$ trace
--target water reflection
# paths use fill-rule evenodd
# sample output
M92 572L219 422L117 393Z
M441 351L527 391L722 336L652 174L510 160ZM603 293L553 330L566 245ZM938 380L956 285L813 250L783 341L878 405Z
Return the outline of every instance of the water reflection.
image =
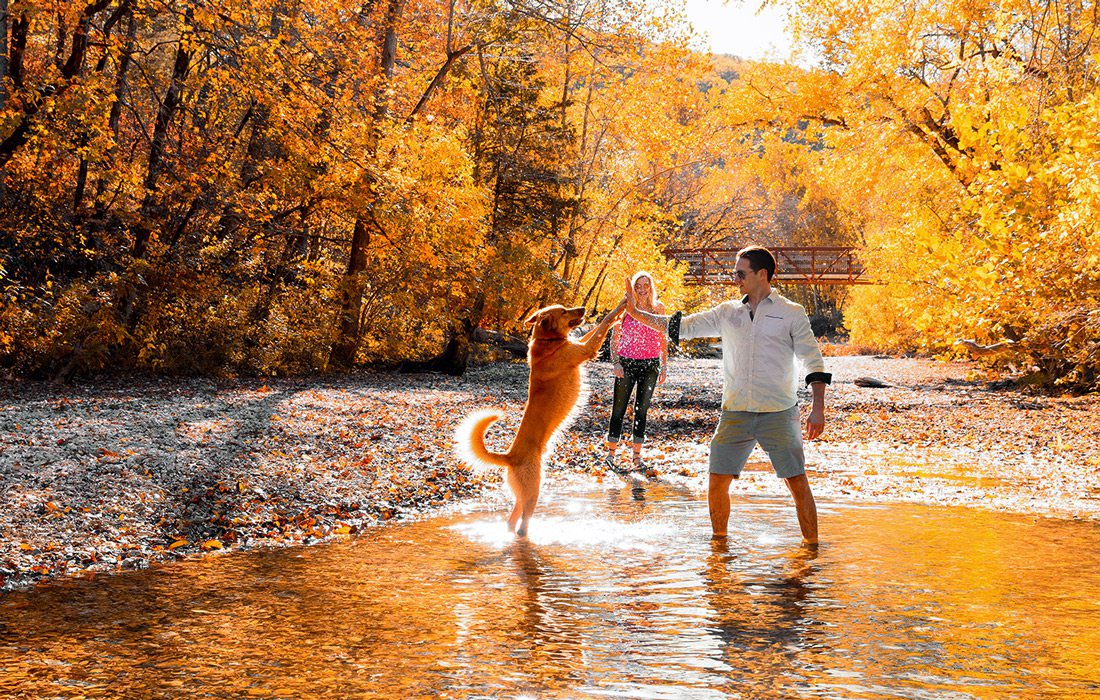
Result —
M70 581L0 597L0 697L636 697L640 698L811 697L1078 697L1099 693L1100 527L1090 524L1016 518L965 510L819 504L826 543L818 550L802 548L790 503L760 499L735 502L729 541L711 541L702 495L685 489L625 484L611 488L552 492L525 542L508 535L501 513L480 510L382 529L356 541L325 547L220 557L143 572Z
M711 552L706 561L705 598L712 612L707 631L715 638L721 654L716 670L727 672L747 668L749 673L736 673L727 682L732 685L744 686L762 692L769 687L778 691L787 685L804 660L802 653L822 638L817 633L813 611L827 603L825 586L811 587L811 581L818 572L815 562L820 549L799 546L767 556L731 547L729 539L711 540Z

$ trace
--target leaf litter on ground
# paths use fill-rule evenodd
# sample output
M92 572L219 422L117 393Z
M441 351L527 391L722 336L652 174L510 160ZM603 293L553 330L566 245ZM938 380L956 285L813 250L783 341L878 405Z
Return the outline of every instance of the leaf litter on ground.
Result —
M505 416L486 436L491 449L505 450L517 427L526 396L527 368L521 361L475 367L464 377L362 373L338 377L254 380L110 379L59 387L16 380L0 385L0 587L13 588L58 576L130 568L227 551L310 543L354 535L374 525L419 514L462 499L490 494L506 502L501 474L468 470L454 456L452 431L470 409L491 406L503 408ZM1052 397L998 389L971 363L851 356L826 359L835 379L827 394L827 423L824 438L806 445L810 481L818 497L971 506L1058 517L1100 520L1100 454L1096 395ZM708 443L721 407L720 361L676 358L649 411L645 478L705 488ZM608 364L593 362L586 373L590 393L546 464L546 488L565 480L601 480L610 477L602 462L613 377ZM759 450L733 488L735 494L786 494ZM890 386L859 387L855 379L874 376Z

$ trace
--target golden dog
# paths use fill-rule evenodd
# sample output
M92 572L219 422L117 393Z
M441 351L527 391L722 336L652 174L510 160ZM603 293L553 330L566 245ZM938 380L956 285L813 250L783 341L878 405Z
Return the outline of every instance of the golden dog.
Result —
M502 454L490 452L485 446L484 435L489 426L502 416L498 411L479 411L468 416L457 430L455 436L461 458L473 466L507 466L507 480L517 500L508 521L509 529L521 537L525 536L539 496L543 456L549 452L555 434L577 406L581 387L581 365L596 356L606 336L623 311L625 303L602 318L598 325L577 341L568 337L569 331L582 323L584 307L568 308L556 304L539 310L525 321L534 326L528 352L528 362L530 369L529 394L519 428L508 451Z

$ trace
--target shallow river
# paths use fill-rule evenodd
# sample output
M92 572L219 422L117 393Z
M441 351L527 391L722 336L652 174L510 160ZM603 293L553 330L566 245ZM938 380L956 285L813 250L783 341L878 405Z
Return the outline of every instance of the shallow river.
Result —
M0 596L0 697L470 697L711 698L742 697L903 698L1100 697L1100 525L1042 520L976 511L893 505L819 504L824 545L815 553L800 547L793 509L787 501L735 498L730 541L724 547L710 542L703 494L664 485L638 489L617 485L552 490L539 507L529 541L516 541L506 534L502 513L488 506L379 529L350 542L309 548L221 556L144 571L62 582Z

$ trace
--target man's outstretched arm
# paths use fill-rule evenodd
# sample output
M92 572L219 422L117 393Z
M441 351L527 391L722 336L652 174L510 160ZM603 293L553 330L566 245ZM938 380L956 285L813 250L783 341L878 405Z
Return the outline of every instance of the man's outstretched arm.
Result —
M636 299L632 284L628 278L624 300L626 307L626 312L642 324L661 332L674 344L678 346L681 339L681 324L683 313L678 311L670 315L652 313L639 309L636 304ZM697 335L689 335L685 337L705 337ZM718 335L716 331L713 335Z
M659 331L666 332L669 326L669 322L670 316L657 314L645 311L638 308L636 304L636 296L633 289L633 286L628 278L626 289L626 293L624 299L626 313L629 314L642 324Z
M652 313L637 308L635 294L628 279L624 301L627 313L644 325L664 333L673 344L678 345L681 339L720 337L718 307L706 311L685 316L680 310L670 315Z

